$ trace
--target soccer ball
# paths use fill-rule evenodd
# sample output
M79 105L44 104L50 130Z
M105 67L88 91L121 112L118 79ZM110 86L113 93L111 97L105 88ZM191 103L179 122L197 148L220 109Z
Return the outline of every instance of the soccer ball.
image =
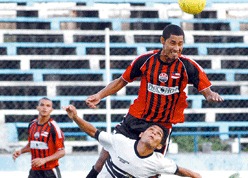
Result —
M182 11L183 11L190 14L198 14L202 12L206 5L206 0L178 0L178 3Z

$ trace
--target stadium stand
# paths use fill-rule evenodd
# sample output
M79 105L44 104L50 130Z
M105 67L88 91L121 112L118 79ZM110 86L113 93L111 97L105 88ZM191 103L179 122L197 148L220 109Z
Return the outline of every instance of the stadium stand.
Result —
M0 8L0 77L1 84L0 105L1 109L0 118L0 123L5 125L11 136L7 139L11 146L15 142L25 139L25 131L29 120L35 116L36 112L33 107L38 99L43 96L48 96L53 100L55 109L54 116L65 132L68 139L73 136L73 139L84 139L81 145L92 146L87 140L91 140L80 132L75 125L70 122L61 109L64 105L73 104L80 108L80 113L91 121L95 117L94 124L105 131L107 127L106 118L106 99L101 102L97 111L88 110L83 101L89 95L94 93L105 86L108 81L119 77L125 68L137 55L149 50L160 48L159 39L161 32L165 25L173 23L182 26L186 33L184 53L197 61L206 71L213 84L213 89L223 95L225 101L221 104L211 104L205 102L203 97L199 96L191 85L187 89L189 106L185 113L186 117L186 123L176 127L175 133L199 132L226 133L246 129L248 100L248 36L247 32L248 26L248 3L244 0L239 0L234 3L224 0L209 0L205 10L200 14L195 16L182 13L174 0L165 1L159 0L148 1L140 0L79 0L22 0L2 0ZM133 101L138 90L138 83L134 82L121 91L111 97L111 112L112 128L116 123L120 122L128 107ZM110 79L106 72L105 40L106 28L110 28ZM219 136L225 140L231 135ZM77 143L71 142L71 149Z

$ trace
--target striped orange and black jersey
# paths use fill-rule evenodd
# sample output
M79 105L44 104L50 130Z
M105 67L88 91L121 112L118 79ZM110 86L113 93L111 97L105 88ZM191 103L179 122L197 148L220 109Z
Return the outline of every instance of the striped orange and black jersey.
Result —
M36 158L44 158L48 156L52 155L56 152L62 149L64 149L64 135L63 133L56 122L51 118L45 124L41 125L38 124L38 119L33 120L29 125L29 130L28 128L29 135L28 140L30 144L31 153L32 157L32 160ZM59 165L58 160L54 160L54 161L47 162L46 164L40 167L32 167L33 170L47 170L52 169L57 166Z
M160 58L160 50L154 50L139 56L129 65L123 74L122 77L125 81L130 82L134 81L137 77L141 79L139 91L138 96L134 101L134 103L130 106L129 113L135 117L140 119L144 119L150 122L157 122L166 126L169 127L173 124L184 122L184 109L187 107L186 94L184 90L188 84L192 84L199 92L211 86L211 84L207 76L201 67L193 60L181 55L178 59L171 63L167 63L163 62Z

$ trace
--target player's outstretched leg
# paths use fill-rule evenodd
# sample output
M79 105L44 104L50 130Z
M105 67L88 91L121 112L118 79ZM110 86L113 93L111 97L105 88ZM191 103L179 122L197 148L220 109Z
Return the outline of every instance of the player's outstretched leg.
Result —
M91 170L88 174L86 178L97 178L97 176L102 169L105 162L109 156L109 153L103 149L102 149L99 157L97 161L94 166L93 166Z

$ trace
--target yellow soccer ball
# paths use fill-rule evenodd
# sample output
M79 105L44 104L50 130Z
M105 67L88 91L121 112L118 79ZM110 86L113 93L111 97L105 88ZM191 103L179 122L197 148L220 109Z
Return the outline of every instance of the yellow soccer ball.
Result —
M190 14L195 14L193 15L201 13L204 9L206 5L206 0L178 0L178 3L182 11L183 11Z

